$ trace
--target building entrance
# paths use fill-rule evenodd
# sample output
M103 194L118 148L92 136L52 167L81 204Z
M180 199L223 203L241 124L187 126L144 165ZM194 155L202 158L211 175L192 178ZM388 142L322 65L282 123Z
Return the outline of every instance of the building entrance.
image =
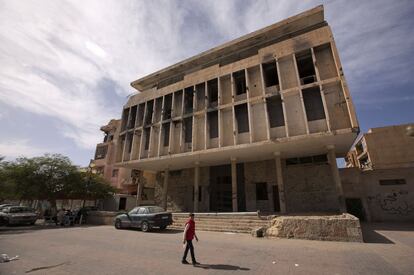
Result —
M231 165L222 165L218 166L210 166L210 211L215 212L232 212L232 186L231 169ZM244 174L243 164L237 164L238 207L238 211L245 211L246 208L245 203L244 178L243 174Z

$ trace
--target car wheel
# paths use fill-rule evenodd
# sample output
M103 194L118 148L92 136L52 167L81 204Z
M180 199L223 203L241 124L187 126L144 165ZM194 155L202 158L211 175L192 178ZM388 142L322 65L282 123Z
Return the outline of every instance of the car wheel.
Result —
M165 230L167 227L167 225L162 225L164 226L160 226L161 231L162 230Z
M117 219L115 222L115 228L118 229L122 229L122 224L121 220Z
M150 229L149 223L147 221L143 221L141 225L141 230L144 232L148 232Z

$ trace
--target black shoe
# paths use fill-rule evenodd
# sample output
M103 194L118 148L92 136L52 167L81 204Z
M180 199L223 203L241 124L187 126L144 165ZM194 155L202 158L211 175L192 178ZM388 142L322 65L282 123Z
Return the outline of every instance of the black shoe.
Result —
M200 263L196 261L193 261L192 264L193 266L198 265L200 265Z
M182 262L181 260L182 264L188 264L190 263L186 260L182 260Z

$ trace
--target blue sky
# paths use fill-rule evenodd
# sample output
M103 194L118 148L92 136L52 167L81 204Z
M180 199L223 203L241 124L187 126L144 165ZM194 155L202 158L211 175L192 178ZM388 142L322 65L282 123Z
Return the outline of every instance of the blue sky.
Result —
M129 83L138 78L223 43L321 4L325 5L325 16L333 31L362 131L379 126L414 122L414 11L414 1L294 1L290 0L270 1L88 1L12 1L0 0L0 154L10 159L20 156L34 156L46 153L61 153L70 157L76 164L85 166L93 156L96 143L101 142L103 135L98 128L113 118L119 118L128 95L134 92Z

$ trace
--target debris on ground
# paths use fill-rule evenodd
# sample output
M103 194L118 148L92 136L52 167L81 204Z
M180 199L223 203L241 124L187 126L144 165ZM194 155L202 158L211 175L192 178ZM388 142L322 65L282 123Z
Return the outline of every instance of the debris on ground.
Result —
M0 263L9 262L14 260L18 260L19 258L19 257L17 254L15 257L11 257L11 258L6 254L1 254L0 259Z

